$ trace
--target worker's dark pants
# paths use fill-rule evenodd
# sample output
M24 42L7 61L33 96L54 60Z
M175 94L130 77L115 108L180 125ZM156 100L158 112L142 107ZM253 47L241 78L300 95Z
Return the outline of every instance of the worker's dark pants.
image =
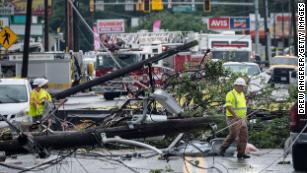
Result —
M227 118L227 123L229 126L234 123L236 123L229 128L229 133L225 140L224 141L221 147L221 149L225 151L236 139L237 141L237 148L238 154L245 154L245 151L248 139L248 130L245 119L239 122L236 122L240 120L239 118L235 118L235 117L230 116L228 117ZM242 122L243 121L245 122Z

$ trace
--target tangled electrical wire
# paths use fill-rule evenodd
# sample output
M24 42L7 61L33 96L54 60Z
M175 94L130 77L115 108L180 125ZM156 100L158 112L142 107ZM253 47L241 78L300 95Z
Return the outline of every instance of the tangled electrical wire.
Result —
M0 161L0 166L2 166L11 169L19 170L19 172L17 173L21 173L31 171L41 171L46 170L46 169L55 165L56 165L72 155L72 154L76 152L76 150L72 150L65 154L64 155L61 151L58 155L58 157L36 165L26 168L27 167L22 167L8 164L2 163Z

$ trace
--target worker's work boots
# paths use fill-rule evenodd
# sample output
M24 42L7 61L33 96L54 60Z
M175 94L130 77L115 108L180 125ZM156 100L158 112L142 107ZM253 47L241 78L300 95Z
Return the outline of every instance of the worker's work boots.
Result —
M243 154L237 154L237 158L240 159L249 159L251 157L249 155Z
M225 155L226 149L222 147L219 149L219 154L218 152L219 155L224 157Z

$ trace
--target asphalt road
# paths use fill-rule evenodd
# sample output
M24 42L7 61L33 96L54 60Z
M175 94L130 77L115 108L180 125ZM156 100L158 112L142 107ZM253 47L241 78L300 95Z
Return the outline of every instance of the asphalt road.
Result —
M98 151L105 156L95 156L73 155L65 159L59 163L41 171L34 171L32 172L53 173L97 173L101 172L106 173L126 173L130 172L153 173L153 171L168 172L199 173L216 173L220 172L227 173L257 173L261 172L280 173L294 173L291 163L287 164L278 164L282 155L283 151L279 149L265 149L251 155L251 159L239 160L235 157L232 156L224 157L217 156L213 157L192 157L186 156L184 161L182 157L177 156L175 157L170 157L168 161L159 159L158 156L147 158L144 156L149 156L152 152L143 150L131 151L111 151L114 157L105 157L111 153ZM39 159L32 155L18 155L16 159L9 158L3 163L21 167L29 167L57 158L57 155L53 155L46 159ZM11 173L20 172L17 170L11 169L0 166L0 173ZM287 156L286 161L291 161L291 156ZM123 156L115 156L118 154Z

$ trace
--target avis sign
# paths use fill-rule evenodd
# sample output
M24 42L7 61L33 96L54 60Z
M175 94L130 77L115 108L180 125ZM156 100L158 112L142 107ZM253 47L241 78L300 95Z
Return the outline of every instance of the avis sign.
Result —
M248 17L219 17L217 18L209 18L208 21L208 29L211 30L249 30L250 28L250 21Z
M209 18L208 21L208 29L211 30L229 30L230 28L230 21L229 17L220 17L218 18Z

